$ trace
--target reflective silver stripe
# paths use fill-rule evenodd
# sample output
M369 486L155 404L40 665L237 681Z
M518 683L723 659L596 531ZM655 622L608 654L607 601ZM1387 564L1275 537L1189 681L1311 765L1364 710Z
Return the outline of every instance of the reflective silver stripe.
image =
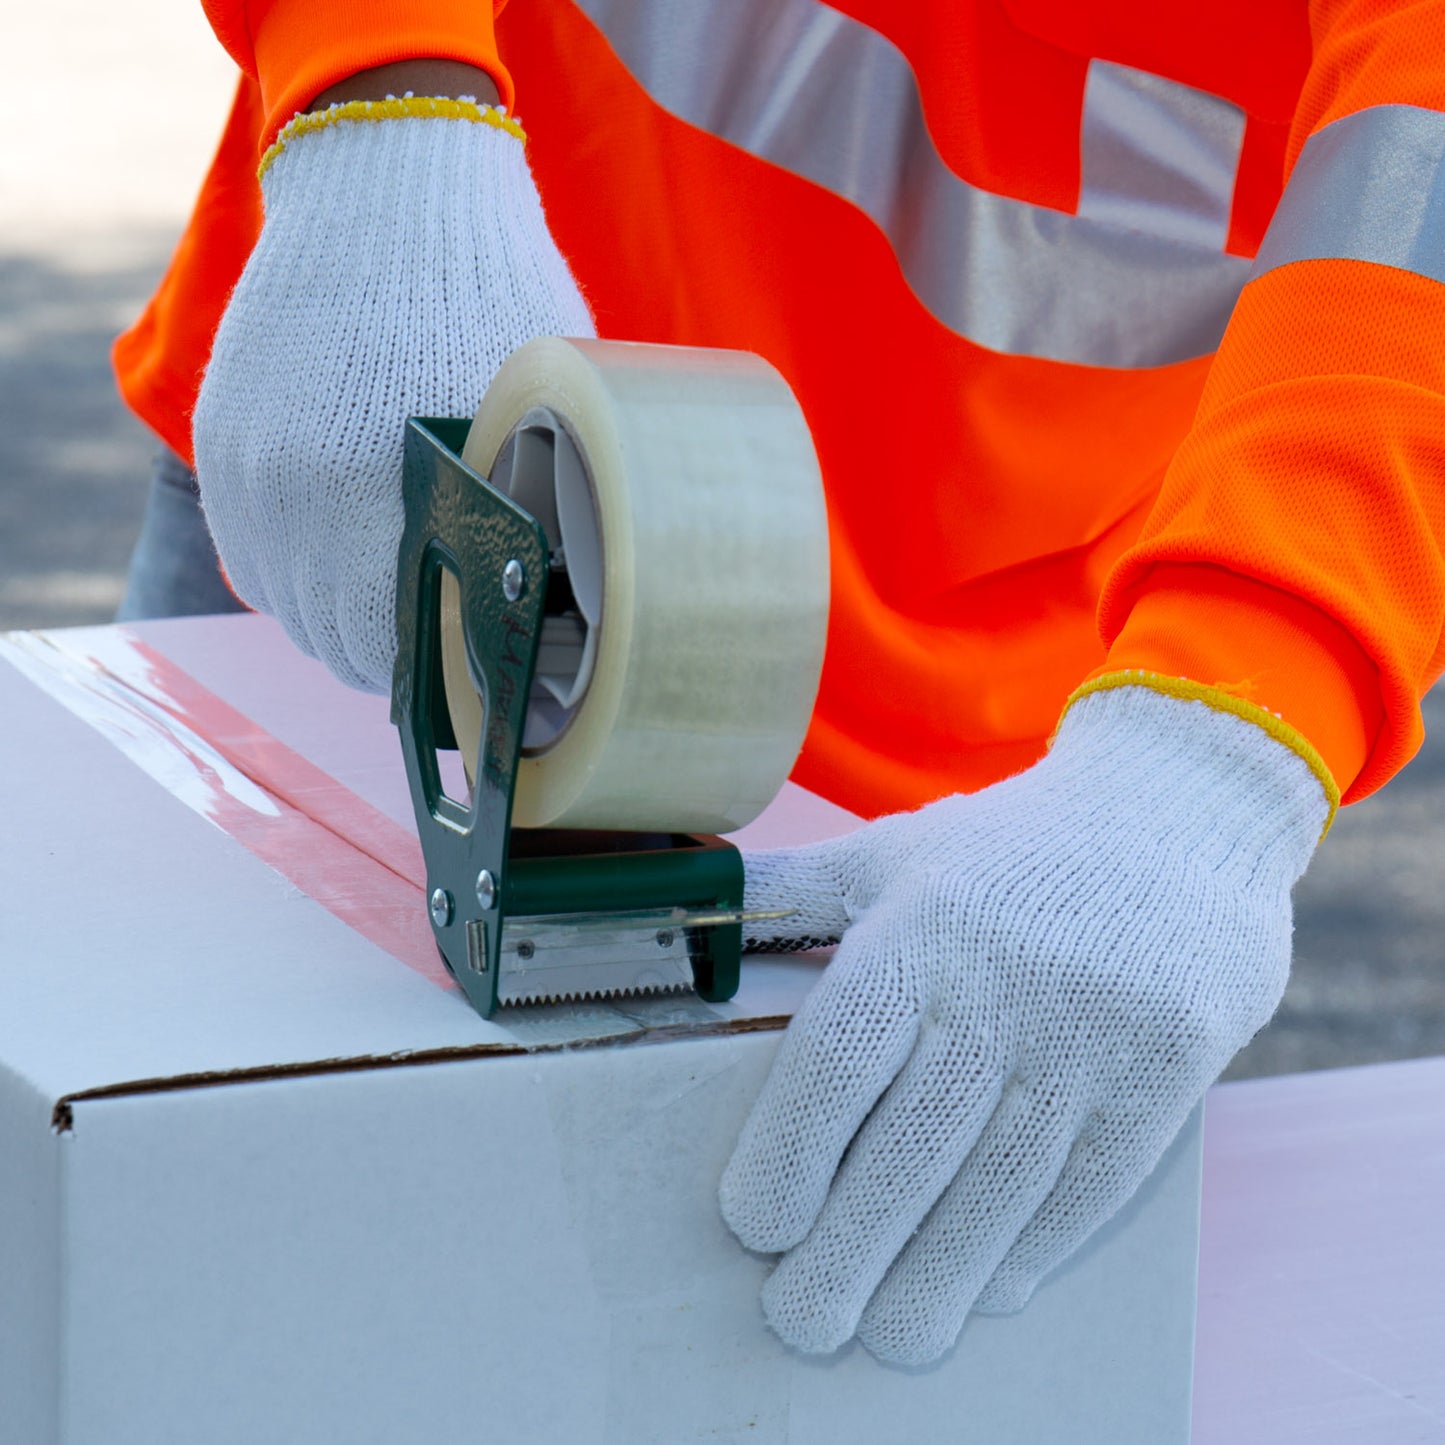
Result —
M1120 225L1129 183L1116 167L1118 119L1094 123L1095 153L1109 159L1093 189L1094 203L1114 208L1111 216L1074 215L1017 201L971 186L947 168L927 131L915 77L904 55L885 37L815 0L576 0L652 100L675 116L845 198L866 213L888 237L911 289L939 321L974 342L1000 352L1103 367L1159 367L1214 351L1251 264L1196 240L1220 193L1218 112L1209 108L1209 137L1195 150L1177 146L1139 174L1144 189L1169 176L1167 192L1129 215L1155 219L1183 207L1167 235ZM1176 87L1143 109L1151 124L1165 95L1164 108L1182 124L1189 107L1176 104ZM1203 177L1185 185L1174 173L1201 153L1210 158Z
M1293 261L1330 258L1364 260L1411 271L1437 281L1445 281L1445 113L1411 106L1387 105L1365 109L1331 123L1306 141L1258 254L1253 275L1260 275Z
M1078 215L1221 252L1228 236L1235 182L1245 127L1244 111L1220 97L1129 67L1094 59L1088 69L1081 133L1081 187Z

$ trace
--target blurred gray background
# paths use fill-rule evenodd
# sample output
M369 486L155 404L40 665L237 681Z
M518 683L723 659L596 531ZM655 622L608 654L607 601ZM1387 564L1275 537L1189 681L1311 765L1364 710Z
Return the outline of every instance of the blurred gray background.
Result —
M192 0L136 0L124 7L72 0L6 19L3 41L35 59L10 97L14 113L41 117L19 144L0 150L0 253L0 629L107 622L121 596L125 566L140 521L154 440L120 403L109 371L108 348L115 334L135 316L163 268L216 139L229 100L232 72ZM1296 964L1284 1005L1272 1025L1235 1061L1228 1078L1445 1053L1445 888L1445 700L1432 696L1424 706L1430 740L1415 763L1382 793L1343 813L1297 893ZM91 103L59 113L42 86L63 70Z

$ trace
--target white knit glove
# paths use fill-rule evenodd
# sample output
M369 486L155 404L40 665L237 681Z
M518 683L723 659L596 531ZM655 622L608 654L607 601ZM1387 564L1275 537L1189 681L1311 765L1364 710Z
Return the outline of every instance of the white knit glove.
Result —
M1139 1187L1226 1061L1271 1017L1285 985L1292 937L1290 888L1303 871L1329 815L1323 773L1252 721L1138 685L1087 694L1068 711L1048 756L1026 772L972 796L956 796L815 847L749 856L747 906L802 908L780 926L799 938L847 935L790 1028L720 1186L723 1216L745 1246L785 1254L764 1288L764 1310L778 1335L803 1351L832 1351L856 1333L877 1358L904 1364L928 1363L951 1347L971 1310L1011 1312Z
M395 567L403 520L400 483L404 419L410 415L470 417L503 358L537 335L593 336L591 317L549 233L520 139L497 124L499 113L451 102L354 103L291 122L263 179L265 225L219 328L195 414L194 437L202 500L225 570L244 601L279 618L293 641L354 687L388 691L395 651ZM416 115L345 119L428 108L481 118Z

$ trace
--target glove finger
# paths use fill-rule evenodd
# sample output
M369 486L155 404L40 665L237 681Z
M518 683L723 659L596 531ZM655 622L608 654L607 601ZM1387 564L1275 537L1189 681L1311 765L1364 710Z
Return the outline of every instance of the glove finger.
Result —
M953 1346L979 1293L1065 1168L1075 1130L1074 1120L1061 1116L1054 1098L1027 1084L1009 1087L965 1163L921 1227L898 1256L863 1313L857 1334L866 1348L878 1358L895 1364L920 1365L936 1360Z
M975 1307L981 1312L995 1314L1012 1313L1024 1307L1043 1278L1064 1262L1124 1205L1151 1172L1184 1120L1181 1116L1174 1130L1162 1130L1144 1149L1127 1128L1095 1130L1077 1142L1062 1174L979 1294Z
M875 1104L909 1058L918 1032L918 1004L895 961L891 967L870 947L872 933L884 931L865 921L849 936L785 1034L768 1077L745 1126L720 1184L720 1205L725 1219L744 1246L764 1252L782 1252L803 1239L821 1210L843 1154Z
M760 911L792 910L787 917L744 924L744 946L753 950L766 950L770 947L798 948L830 945L839 941L850 923L844 896L847 857L838 843L834 842L806 847L744 853L745 909Z
M854 1334L863 1311L888 1269L959 1169L998 1104L1001 1080L995 1065L974 1053L971 1057L951 1030L925 1029L909 1062L862 1130L837 1175L815 1226L779 1265L763 1290L764 1309L774 1329L787 1342L806 1351L834 1350Z

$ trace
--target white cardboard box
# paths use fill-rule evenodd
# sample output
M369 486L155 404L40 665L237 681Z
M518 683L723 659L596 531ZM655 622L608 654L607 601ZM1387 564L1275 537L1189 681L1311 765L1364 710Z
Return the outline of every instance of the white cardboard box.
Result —
M780 1035L819 959L746 961L740 996L730 1005L697 1000L505 1014L482 1021L414 955L407 964L339 918L358 899L332 896L330 909L264 860L267 843L225 829L247 808L263 834L286 811L261 784L230 771L316 780L316 764L343 786L294 811L290 855L354 792L388 825L408 824L410 803L384 701L348 694L256 617L53 634L0 642L0 1441L5 1445L253 1445L253 1442L988 1442L988 1445L1173 1445L1188 1439L1200 1157L1197 1118L1135 1200L1017 1316L972 1320L958 1347L935 1368L904 1372L880 1366L855 1344L823 1360L787 1351L766 1329L756 1299L769 1262L744 1252L720 1223L715 1184ZM790 789L753 833L766 842L838 831L837 810ZM320 831L297 867L355 852L356 878L373 878L376 864ZM412 919L383 919L400 938Z

